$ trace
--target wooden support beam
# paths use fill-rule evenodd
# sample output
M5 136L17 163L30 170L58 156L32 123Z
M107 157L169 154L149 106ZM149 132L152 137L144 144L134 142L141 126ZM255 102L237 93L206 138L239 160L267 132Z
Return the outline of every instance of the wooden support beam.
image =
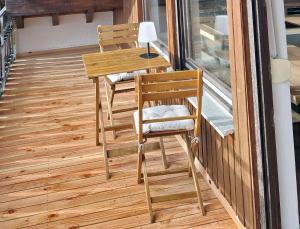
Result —
M59 15L57 14L53 14L52 17L52 25L55 26L59 25Z
M125 144L119 146L121 147L113 149L108 149L108 158L120 157L133 154L137 154L138 150L138 146L136 142L133 143ZM145 146L145 150L149 152L154 151L160 149L160 145L159 142L154 142L152 143L146 143Z
M176 168L178 169L173 169L160 171L154 172L148 172L148 177L160 176L167 175L182 173L186 173L190 170L187 168ZM142 175L143 177L143 174Z
M94 9L90 9L88 10L87 10L85 14L86 18L86 23L92 23L93 21L94 13Z
M16 24L17 28L20 29L24 28L24 17L20 16L16 17L15 16Z
M138 109L137 106L132 106L134 107L130 107L121 109L117 109L112 111L113 114L122 113L132 111L134 111Z
M134 124L128 123L124 123L126 124L122 124L116 125L107 126L103 129L105 129L105 131L116 131L125 130L132 129L133 125Z
M165 195L153 197L151 197L151 202L154 203L164 202L168 201L184 199L190 198L194 198L197 197L197 193L194 191L192 192L177 193L169 195Z

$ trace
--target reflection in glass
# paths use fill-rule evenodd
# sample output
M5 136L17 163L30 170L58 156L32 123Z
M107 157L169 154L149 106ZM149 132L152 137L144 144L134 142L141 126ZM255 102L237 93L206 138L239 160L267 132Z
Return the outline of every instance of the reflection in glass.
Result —
M145 20L154 22L156 29L158 37L158 41L156 44L163 50L161 51L167 52L168 43L167 36L167 31L166 10L166 0L144 0L145 16Z
M187 60L207 70L214 79L222 82L225 87L230 88L231 86L230 77L229 50L228 35L228 22L226 0L216 0L212 1L208 0L185 0L186 36L186 54Z

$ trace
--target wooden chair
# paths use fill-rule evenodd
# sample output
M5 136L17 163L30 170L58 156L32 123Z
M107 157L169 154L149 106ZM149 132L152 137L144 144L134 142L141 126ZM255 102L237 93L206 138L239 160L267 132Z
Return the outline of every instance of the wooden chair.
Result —
M104 26L100 25L97 29L98 33L98 37L100 52L104 52L108 49L109 50L127 48L138 47L138 31L139 23L131 23L129 24L121 24L108 26ZM104 77L105 81L105 88L107 100L108 108L108 118L110 121L111 125L114 125L113 114L114 114L136 110L137 108L136 106L123 108L124 109L113 110L113 106L114 96L117 94L129 92L134 91L134 87L132 84L128 87L124 88L124 84L130 83L134 81L134 75L141 73L145 73L145 71L138 71L136 72L132 72L124 73L109 75ZM117 85L123 85L122 89L116 89ZM116 138L116 133L117 132L113 131L114 138Z
M154 216L152 208L152 203L171 200L194 197L198 197L198 203L203 215L205 215L205 211L202 200L198 178L194 162L195 157L192 151L192 145L197 146L200 140L200 132L202 97L202 72L198 70L196 71L182 71L166 73L161 73L142 75L135 77L136 82L138 105L138 110L134 114L134 121L139 143L138 150L138 158L137 175L138 183L144 182L150 216L150 221L154 223ZM148 138L162 137L172 135L180 135L185 138L190 172L193 177L196 192L192 192L155 197L151 197L149 185L148 176L164 175L174 173L174 171L167 171L147 174L146 166L145 149L144 144ZM188 109L185 105L157 105L148 108L144 108L145 102L151 102L157 104L161 101L178 100L182 100L188 97L196 97L198 98L198 108L195 114L191 115ZM188 138L188 132L194 129L194 138L191 144ZM189 171L186 169L176 171L178 172Z

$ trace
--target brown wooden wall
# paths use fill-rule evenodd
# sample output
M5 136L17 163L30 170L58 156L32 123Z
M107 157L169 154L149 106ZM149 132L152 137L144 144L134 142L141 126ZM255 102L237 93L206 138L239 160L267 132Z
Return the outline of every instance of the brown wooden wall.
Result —
M227 0L230 32L229 38L230 42L231 77L233 111L234 127L234 150L236 159L235 170L238 184L236 190L237 213L243 224L250 228L259 228L260 216L259 209L259 200L258 179L257 173L255 127L254 115L254 104L253 99L250 48L249 39L248 20L247 5L245 1L239 0Z
M202 141L199 147L198 158L203 167L205 168L212 181L224 196L229 203L231 204L233 209L238 212L243 210L237 208L241 205L237 204L236 191L238 188L237 186L240 182L236 173L235 166L239 159L236 155L234 148L234 135L232 134L224 138L222 138L212 126L203 118L202 121L202 136L201 134Z
M203 119L202 124L202 144L199 150L198 158L212 180L222 194L226 199L238 217L241 223L248 228L259 228L260 217L258 200L259 198L256 161L255 140L254 108L252 88L250 55L247 8L245 1L239 0L227 0L227 4L229 20L229 30L231 70L231 78L234 126L234 134L230 135L223 139L219 135L209 123Z
M240 0L227 0L228 13L229 19L229 30L231 70L231 78L234 126L234 134L228 136L223 139L211 125L204 119L202 121L202 142L199 148L198 157L200 162L215 185L226 199L242 224L248 228L260 228L260 223L259 198L257 169L256 162L255 139L254 108L251 76L250 50L249 43L247 7L244 1Z
M248 165L241 158L239 149L234 148L236 139L235 134L230 134L223 139L209 122L202 117L202 123L201 142L199 146L199 150L197 153L197 157L209 177L209 181L215 185L231 207L233 211L238 216L240 223L248 228L255 228L254 224L249 222L249 218L253 219L255 213L252 211L245 210L246 206L248 200L243 197L247 195L253 195L253 191L251 187L249 187L245 179L244 180L245 174L252 175ZM196 110L190 105L191 112Z

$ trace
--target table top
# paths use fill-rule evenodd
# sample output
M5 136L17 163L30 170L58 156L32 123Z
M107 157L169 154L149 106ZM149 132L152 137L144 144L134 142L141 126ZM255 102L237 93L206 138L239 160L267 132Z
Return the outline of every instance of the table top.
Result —
M293 24L297 26L300 26L300 16L287 16L286 18L286 22Z
M166 59L161 56L155 58L149 59L145 59L139 56L147 52L146 48L132 48L128 49L123 49L111 51L100 53L96 53L86 54L82 56L85 67L86 73L88 78L91 79L111 74L119 73L124 72L129 72L139 70L164 67L163 68L170 67L170 63ZM153 49L151 49L151 53L158 53Z
M292 45L291 45L289 46L288 47L288 51L289 59L291 63L291 93L293 97L293 102L297 103L295 104L300 104L300 48Z

